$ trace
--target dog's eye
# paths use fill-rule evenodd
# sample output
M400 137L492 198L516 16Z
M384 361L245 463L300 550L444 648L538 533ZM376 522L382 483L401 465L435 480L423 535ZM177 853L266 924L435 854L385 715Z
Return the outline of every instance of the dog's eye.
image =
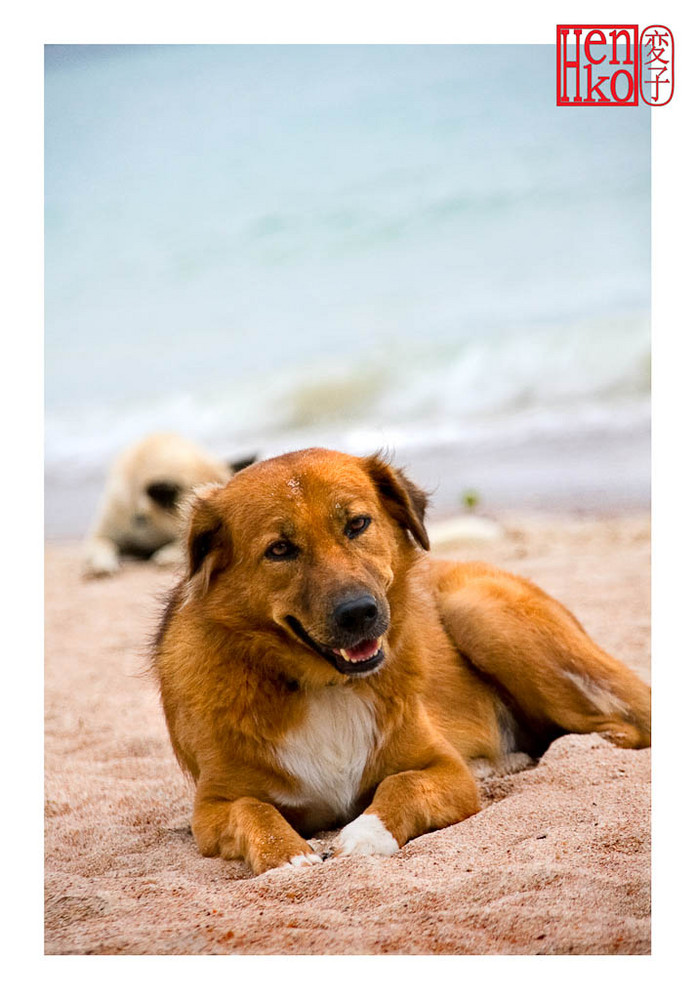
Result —
M269 559L278 561L292 559L296 557L299 551L297 546L288 541L280 540L273 543L266 549L265 556Z
M349 538L354 538L363 533L372 521L368 516L358 516L350 520L346 526L345 533Z

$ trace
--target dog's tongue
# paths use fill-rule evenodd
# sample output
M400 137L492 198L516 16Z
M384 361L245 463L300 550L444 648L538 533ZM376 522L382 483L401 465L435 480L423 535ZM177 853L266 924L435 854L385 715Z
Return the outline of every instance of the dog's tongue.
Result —
M369 639L361 642L352 647L344 649L333 649L334 653L352 661L361 661L371 659L378 651L380 647L379 639Z

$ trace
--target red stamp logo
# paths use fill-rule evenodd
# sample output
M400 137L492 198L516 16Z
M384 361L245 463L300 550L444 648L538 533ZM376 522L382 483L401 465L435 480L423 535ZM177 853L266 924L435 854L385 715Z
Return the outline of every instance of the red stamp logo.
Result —
M641 99L651 106L664 105L671 100L674 90L674 40L670 29L660 25L652 25L640 34L637 24L586 25L557 25L556 49L557 73L557 106L636 106Z
M674 92L674 39L671 31L663 25L652 25L641 32L640 46L643 53L643 71L641 81L641 96L645 102L653 106L661 106L670 102Z

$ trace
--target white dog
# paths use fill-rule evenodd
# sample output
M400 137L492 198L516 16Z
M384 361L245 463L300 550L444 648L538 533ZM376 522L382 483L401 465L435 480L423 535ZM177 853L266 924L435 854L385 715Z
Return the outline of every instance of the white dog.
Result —
M194 487L209 482L225 483L234 472L253 462L253 457L226 464L192 443L174 434L154 434L130 447L118 457L110 471L95 521L86 540L83 567L86 576L110 575L118 571L122 553L150 558L159 565L169 565L181 561L181 502Z

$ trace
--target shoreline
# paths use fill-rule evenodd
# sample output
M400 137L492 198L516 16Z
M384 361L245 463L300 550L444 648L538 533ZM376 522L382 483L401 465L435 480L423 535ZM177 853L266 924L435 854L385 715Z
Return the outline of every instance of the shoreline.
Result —
M650 509L651 440L648 426L625 429L583 429L524 441L462 442L442 443L394 450L393 463L404 467L410 478L430 494L429 518L434 521L462 513L461 495L472 490L481 498L476 512L498 516L520 513L592 516L646 512ZM84 537L95 514L104 485L107 468L100 471L78 472L70 479L47 472L45 479L45 536L47 541L68 540ZM260 449L261 459L291 449L285 446ZM333 443L316 435L322 446L334 447ZM311 438L297 446L311 447ZM345 449L366 454L370 449ZM253 442L247 450L256 450Z

